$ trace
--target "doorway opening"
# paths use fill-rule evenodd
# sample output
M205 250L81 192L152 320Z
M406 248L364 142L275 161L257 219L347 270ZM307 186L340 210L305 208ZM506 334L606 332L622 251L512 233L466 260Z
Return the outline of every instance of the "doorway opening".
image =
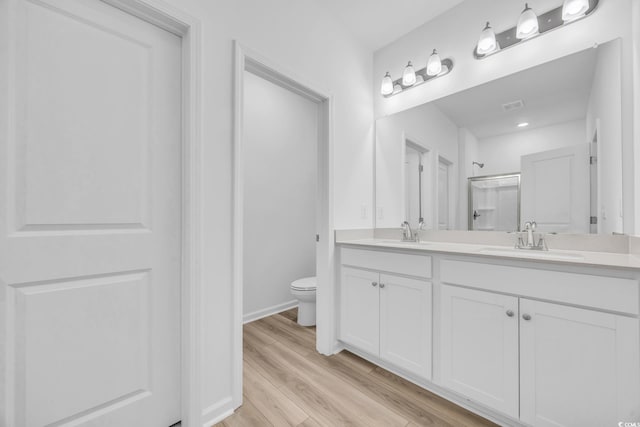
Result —
M248 280L253 280L252 288L261 286L258 272L247 273L246 265L249 258L257 259L261 255L252 248L259 238L255 233L271 237L271 252L282 251L288 253L287 238L301 246L292 257L305 256L302 268L287 266L285 275L299 279L296 275L315 270L316 282L316 349L323 354L333 354L335 345L335 328L331 310L335 299L333 261L334 241L332 211L332 146L331 123L332 99L327 91L319 89L248 48L235 43L235 80L233 206L233 370L232 375L233 407L242 405L242 336L244 320L254 320L287 308L296 302L289 292L290 279L280 279L278 294L287 300L278 303L275 298L264 307L251 306L253 310L244 314L244 288ZM297 119L288 121L280 108L274 108L275 101L282 102ZM247 128L247 120L271 130L263 134ZM266 212L271 219L253 218L251 212ZM254 100L272 108L255 109ZM284 259L278 262L289 264L302 261L291 259ZM254 179L267 174L276 174L270 179ZM280 219L278 212L293 213L299 215L285 215ZM251 94L261 93L258 98L246 99ZM269 230L273 225L270 221L279 223L275 230ZM298 129L298 119L307 124ZM247 306L255 302L252 294ZM271 268L277 267L272 259ZM257 198L249 201L252 194Z
M249 70L244 70L243 147L243 241L243 324L293 308L299 303L290 290L290 284L297 279L316 276L316 242L318 114L320 105L311 99L253 73ZM314 290L307 290L304 294L314 294Z

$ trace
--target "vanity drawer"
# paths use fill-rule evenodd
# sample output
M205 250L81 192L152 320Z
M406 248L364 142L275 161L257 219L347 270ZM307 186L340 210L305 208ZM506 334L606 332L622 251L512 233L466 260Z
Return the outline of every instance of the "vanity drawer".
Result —
M431 278L432 274L432 263L431 256L411 253L384 252L373 250L366 250L347 248L341 248L341 264L351 266L418 277L425 278Z
M640 313L639 285L637 280L535 269L495 265L472 262L449 260L442 260L440 270L441 283L458 285L546 300L636 315Z

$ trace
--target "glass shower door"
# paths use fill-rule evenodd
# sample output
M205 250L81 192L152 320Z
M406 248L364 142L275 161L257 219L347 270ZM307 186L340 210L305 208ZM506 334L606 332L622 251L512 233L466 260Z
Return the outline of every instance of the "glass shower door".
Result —
M499 175L468 178L469 203L468 224L469 230L500 231L519 231L520 215L520 174L509 174L507 175Z

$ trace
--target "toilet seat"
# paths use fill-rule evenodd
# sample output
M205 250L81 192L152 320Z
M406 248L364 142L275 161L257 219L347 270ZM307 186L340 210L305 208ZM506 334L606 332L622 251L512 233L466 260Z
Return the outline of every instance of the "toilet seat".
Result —
M299 291L316 291L317 281L315 276L313 277L308 277L299 279L292 282L290 286L292 290Z

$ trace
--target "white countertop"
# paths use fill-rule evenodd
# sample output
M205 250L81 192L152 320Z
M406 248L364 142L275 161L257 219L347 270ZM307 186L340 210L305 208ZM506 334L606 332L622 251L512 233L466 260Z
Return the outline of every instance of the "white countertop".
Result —
M336 245L350 245L381 249L387 248L440 253L477 256L549 263L568 265L585 265L597 267L608 267L640 270L640 256L631 254L608 252L580 251L572 250L556 250L542 251L515 249L513 247L464 243L450 243L430 241L412 242L403 242L399 240L385 239L369 239L337 240Z

